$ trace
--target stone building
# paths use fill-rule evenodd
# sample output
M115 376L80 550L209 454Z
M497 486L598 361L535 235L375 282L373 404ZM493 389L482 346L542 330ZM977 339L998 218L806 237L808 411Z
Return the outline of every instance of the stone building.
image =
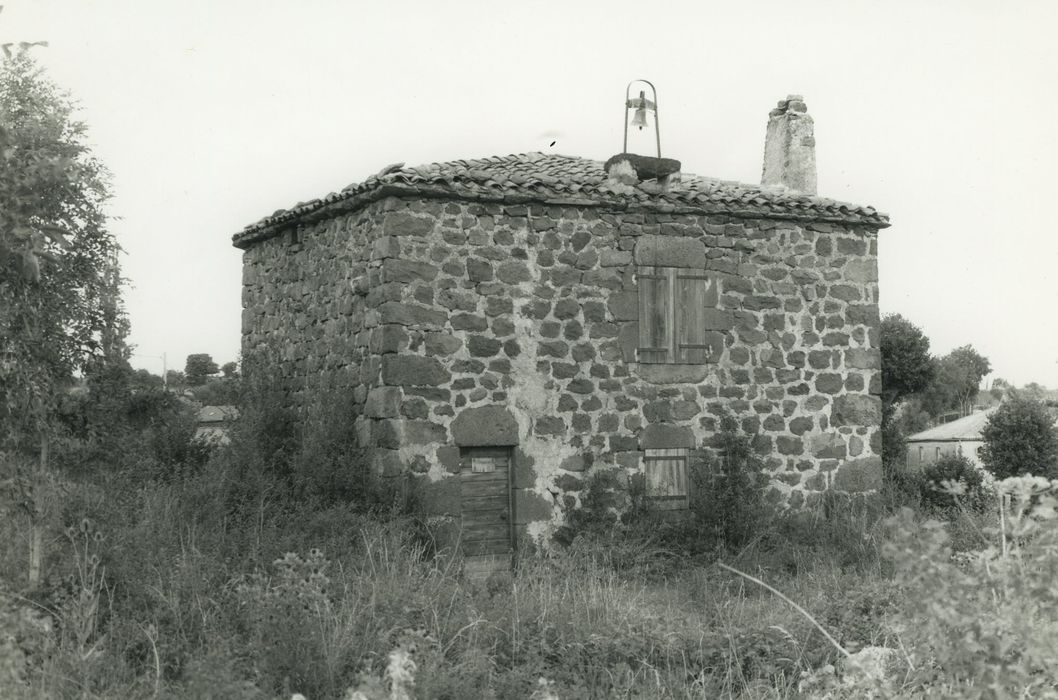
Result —
M920 470L934 463L943 456L955 455L967 457L975 466L984 467L977 450L984 445L982 431L990 417L997 409L993 408L988 410L974 413L911 435L904 439L907 446L906 466L910 469Z
M687 451L708 441L725 410L737 417L772 470L767 497L798 508L828 489L862 491L876 488L880 478L877 235L889 219L873 209L815 196L814 134L802 99L792 95L769 115L762 186L675 173L652 178L650 159L621 154L607 164L583 158L535 153L387 169L363 182L265 218L234 235L234 245L243 250L243 352L273 348L295 399L305 402L322 386L351 392L360 415L352 426L382 474L419 474L429 508L460 519L466 551L505 552L519 533L543 536L578 502L586 479L594 469L645 474L651 494L663 508L687 507Z
M999 407L995 406L913 434L904 438L907 449L905 464L909 470L921 471L945 456L961 456L966 458L976 467L984 469L984 464L978 452L984 445L983 431L989 420ZM1058 416L1053 426L1058 430Z

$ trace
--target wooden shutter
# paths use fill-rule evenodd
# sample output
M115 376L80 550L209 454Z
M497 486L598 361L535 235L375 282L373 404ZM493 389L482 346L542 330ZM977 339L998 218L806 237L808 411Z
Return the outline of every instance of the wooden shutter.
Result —
M676 309L675 340L675 361L680 363L703 364L710 360L710 347L706 342L705 309L717 306L718 291L716 280L696 271L675 269L674 304Z
M670 449L647 449L644 454L644 462L647 485L647 494L657 508L665 510L676 510L688 507L688 489L687 468L688 450L684 448L674 448Z
M658 267L640 267L637 275L639 290L639 334L638 361L644 363L658 363L673 362L674 353L672 345L673 313L671 294L673 277L669 269Z

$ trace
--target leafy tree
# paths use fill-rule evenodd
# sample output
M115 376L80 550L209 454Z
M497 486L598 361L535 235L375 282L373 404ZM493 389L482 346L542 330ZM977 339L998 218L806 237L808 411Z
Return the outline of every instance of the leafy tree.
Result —
M882 367L882 395L883 405L890 407L906 396L926 389L934 378L935 367L929 353L930 341L919 328L899 314L889 314L882 319L880 329L880 347Z
M1046 397L1048 392L1046 387L1036 382L1031 382L1026 384L1017 390L1017 394L1022 397L1040 401L1044 400Z
M922 407L921 399L915 394L903 400L889 415L883 415L882 433L883 453L884 463L890 476L893 466L905 464L907 452L906 437L930 427L931 417Z
M161 389L164 384L162 377L154 374L145 369L137 369L132 372L130 379L130 385L135 390L152 390Z
M191 386L199 386L205 383L208 376L216 374L220 371L217 365L207 353L189 354L186 359L185 372L187 383Z
M187 386L187 379L184 372L176 370L168 370L165 375L166 385L170 388L181 388Z
M930 427L931 423L930 415L923 409L921 399L916 395L909 398L902 403L899 417L898 418L901 426L907 434L912 434L925 430Z
M882 399L883 405L882 426L883 458L887 467L902 463L906 448L904 443L905 429L895 418L897 404L903 399L927 388L933 379L936 365L929 353L929 340L919 328L899 314L890 314L883 317L880 328L880 345L882 368Z
M109 231L103 206L108 198L107 172L84 143L86 127L75 119L72 100L47 79L29 56L21 51L0 64L0 446L15 474L11 481L20 492L31 521L30 583L36 583L40 576L43 508L40 486L47 477L50 440L56 425L60 397L76 372L90 373L102 366L122 363L128 358L124 342L127 325L120 301L119 247Z
M995 378L992 382L989 392L996 401L1002 401L1011 391L1014 387L1006 380L1002 378Z
M956 349L937 361L934 380L922 394L923 408L936 418L949 411L958 411L965 415L971 411L982 379L991 371L989 360L981 355L970 344Z
M238 378L217 378L192 388L191 391L196 401L204 405L237 405L241 399L242 383Z
M223 364L220 369L226 379L237 378L239 375L237 363L233 361Z
M970 345L965 345L954 350L942 360L946 374L957 382L955 386L959 402L959 406L964 414L970 413L979 390L982 379L991 372L990 361L979 353Z
M979 453L987 469L998 478L1028 474L1058 479L1058 434L1054 426L1054 419L1041 402L1016 396L1003 404L990 416L982 433L984 444Z
M956 388L957 377L952 376L950 371L951 367L943 363L941 359L934 359L934 378L929 385L919 395L922 407L933 419L937 419L947 413L957 409L959 404Z

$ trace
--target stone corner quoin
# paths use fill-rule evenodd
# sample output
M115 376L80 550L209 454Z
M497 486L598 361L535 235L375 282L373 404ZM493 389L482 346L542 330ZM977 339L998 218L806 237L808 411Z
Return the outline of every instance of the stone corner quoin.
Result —
M589 472L606 468L629 474L643 469L643 450L707 445L726 410L751 434L770 474L767 499L794 507L814 503L827 488L857 493L879 488L881 451L877 225L620 210L597 206L520 205L406 197L387 197L315 222L290 224L291 233L259 238L244 249L243 352L272 351L295 404L309 406L321 388L350 392L356 408L355 431L384 475L408 471L421 477L429 508L450 513L459 499L460 450L469 447L510 447L513 457L512 496L515 524L536 535L559 523L565 510L578 504ZM638 362L640 282L637 265L675 266L704 273L712 285L705 330L709 361L691 364L642 364Z

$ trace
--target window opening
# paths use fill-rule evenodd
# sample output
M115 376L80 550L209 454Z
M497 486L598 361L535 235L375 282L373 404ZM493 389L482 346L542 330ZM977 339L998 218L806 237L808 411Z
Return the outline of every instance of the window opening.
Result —
M637 270L637 282L639 290L639 340L637 358L640 363L669 363L702 364L713 360L714 345L708 342L706 317L708 309L716 308L719 300L718 282L715 277L694 269L670 267L640 266Z
M647 495L658 508L666 510L684 509L688 507L688 448L658 448L644 450L644 461Z

